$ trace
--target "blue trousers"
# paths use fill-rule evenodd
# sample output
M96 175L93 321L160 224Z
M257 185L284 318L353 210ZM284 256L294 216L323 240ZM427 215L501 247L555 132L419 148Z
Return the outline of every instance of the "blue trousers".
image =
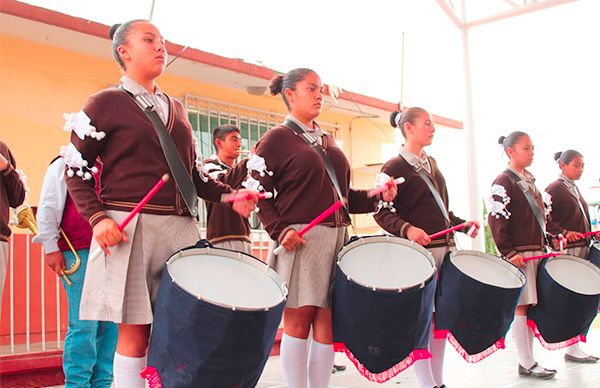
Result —
M63 357L63 368L66 379L65 388L78 387L94 387L107 388L111 386L113 379L113 361L118 335L118 326L112 322L108 322L84 320L79 320L79 309L89 250L77 250L81 260L80 268L73 274L68 276L73 285L67 285L63 278L63 285L66 291L68 300L68 330L65 339ZM66 268L70 268L75 261L75 255L69 251L63 251Z

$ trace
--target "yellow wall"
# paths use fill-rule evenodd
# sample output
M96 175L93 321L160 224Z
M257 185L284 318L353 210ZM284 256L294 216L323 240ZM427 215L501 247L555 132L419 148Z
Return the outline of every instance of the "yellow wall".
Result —
M37 204L44 173L50 160L58 154L60 146L68 143L69 133L62 131L63 113L79 111L89 95L119 81L120 73L117 65L112 61L54 47L43 45L0 34L0 138L9 145L17 161L17 166L26 173L31 190L28 202L32 205ZM365 118L352 121L352 141L348 139L350 119L354 116L325 109L319 120L343 126L343 144L347 155L350 142L352 146L352 167L360 167L366 164L381 162L381 142L393 142L393 134L384 118L377 124L388 131L386 136ZM157 80L163 90L176 97L181 97L186 93L248 106L258 109L283 113L284 109L281 99L269 96L251 96L244 92L215 86L176 76L167 73Z

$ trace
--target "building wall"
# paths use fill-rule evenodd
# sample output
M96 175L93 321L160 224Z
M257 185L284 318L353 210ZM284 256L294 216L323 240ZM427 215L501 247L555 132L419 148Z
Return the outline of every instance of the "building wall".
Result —
M28 182L31 189L28 201L32 206L37 204L44 173L49 161L56 156L61 145L68 143L69 134L61 130L64 122L62 113L79 111L90 95L110 85L117 84L121 73L115 62L107 58L99 58L47 45L32 42L6 35L0 35L0 125L0 138L8 144L16 158L18 168L22 169L28 177ZM343 127L342 142L347 155L351 155L353 167L360 167L366 164L381 162L381 142L393 142L394 135L384 117L377 125L385 130L381 130L365 119L352 120L352 139L350 140L349 125L355 113L345 114L326 107L319 119ZM264 110L284 113L284 107L280 97L265 96L253 96L241 91L199 82L174 75L167 72L158 81L161 88L171 95L180 98L187 93ZM107 51L111 49L107 40Z

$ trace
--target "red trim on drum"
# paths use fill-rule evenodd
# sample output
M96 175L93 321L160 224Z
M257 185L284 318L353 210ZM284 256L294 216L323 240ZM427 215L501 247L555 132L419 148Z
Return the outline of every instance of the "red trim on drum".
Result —
M434 330L433 334L435 339L447 339L448 341L465 360L469 363L475 363L480 361L486 358L500 349L505 349L505 342L504 338L499 339L496 343L485 350L479 353L471 355L464 349L458 341L452 334L449 330Z
M147 366L142 372L140 375L141 378L146 380L148 383L148 387L151 388L162 388L162 384L160 378L160 377L156 368L151 366Z
M496 343L485 350L479 353L472 355L468 354L462 347L456 338L450 333L448 335L448 341L456 350L463 358L466 362L471 363L476 363L486 358L497 351L501 349L505 349L505 342L504 338L500 338Z
M430 353L427 349L414 349L404 360L383 372L375 374L369 371L350 351L345 345L344 343L334 342L334 352L343 352L355 366L361 375L371 381L379 383L384 383L406 369L418 360L428 359L432 357Z
M586 342L586 336L582 334L576 336L567 340L555 343L550 343L546 342L541 334L538 329L536 323L532 320L528 319L527 324L532 330L535 336L539 341L543 347L549 350L556 350L570 346L575 344L579 342Z

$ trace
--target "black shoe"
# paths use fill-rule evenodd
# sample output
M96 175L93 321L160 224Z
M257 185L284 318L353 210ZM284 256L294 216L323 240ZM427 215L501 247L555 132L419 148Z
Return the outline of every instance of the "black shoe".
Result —
M578 357L565 353L564 357L565 361L575 362L576 363L597 363L599 359L598 357L590 355L588 355L585 357Z
M334 363L333 368L337 371L342 371L346 370L346 366L344 365L335 365Z
M553 370L547 369L541 366L540 367L537 362L530 368L525 368L519 364L518 370L519 376L526 376L541 379L550 379L554 377L557 371Z

